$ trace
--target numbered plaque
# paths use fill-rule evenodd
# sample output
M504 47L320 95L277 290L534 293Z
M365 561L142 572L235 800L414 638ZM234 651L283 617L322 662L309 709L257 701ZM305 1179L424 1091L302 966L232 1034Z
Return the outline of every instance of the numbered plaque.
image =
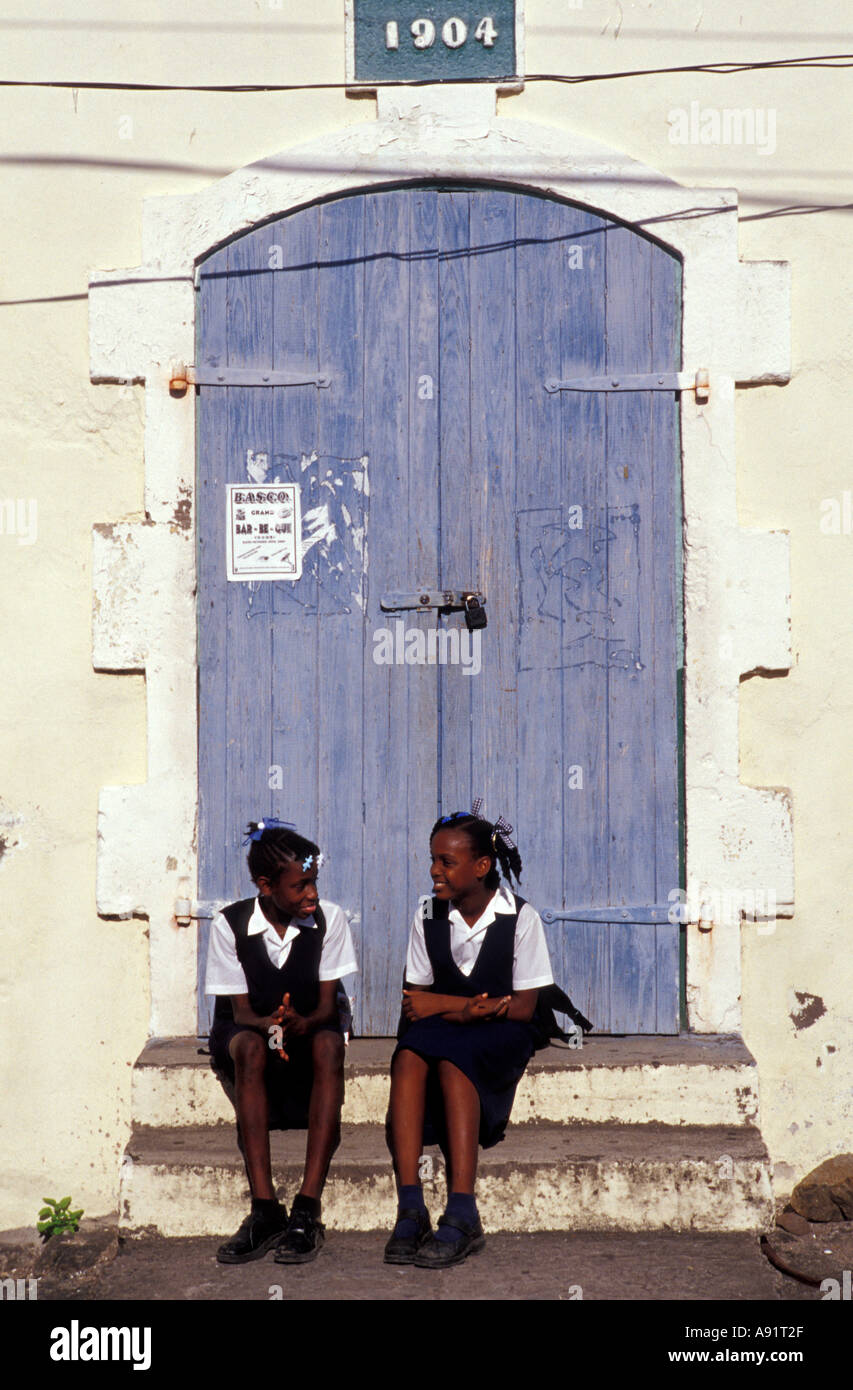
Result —
M348 81L359 86L379 82L394 82L490 79L500 82L516 80L521 75L520 46L521 0L485 0L479 4L457 4L452 0L431 0L397 3L393 0L347 0Z

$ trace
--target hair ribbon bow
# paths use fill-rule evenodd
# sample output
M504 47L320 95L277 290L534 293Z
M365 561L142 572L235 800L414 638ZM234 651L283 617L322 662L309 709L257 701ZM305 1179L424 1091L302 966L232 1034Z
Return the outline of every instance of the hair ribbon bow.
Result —
M500 838L506 845L512 848L518 848L510 837L514 827L500 814L496 820L491 838L493 843L496 838ZM472 803L471 816L479 817L483 803L483 797L476 797Z
M500 838L508 847L517 848L514 841L510 837L514 827L500 814L495 823L492 839L494 843L495 838Z
M249 833L243 841L243 845L246 846L252 841L259 841L265 829L287 828L296 831L297 827L293 823L282 821L272 816L258 822L255 830Z

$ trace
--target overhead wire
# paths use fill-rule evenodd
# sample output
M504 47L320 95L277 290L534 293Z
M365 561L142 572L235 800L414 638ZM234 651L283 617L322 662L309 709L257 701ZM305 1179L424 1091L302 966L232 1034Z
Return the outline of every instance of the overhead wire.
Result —
M0 87L72 89L76 91L95 90L220 93L246 93L342 90L361 88L377 89L387 87L436 85L436 76L413 79L372 80L361 78L333 82L237 84L182 84L36 79L0 79ZM542 73L523 75L517 78L525 83L544 82L571 84L686 73L729 75L753 71L779 69L845 69L853 66L853 54L843 53L778 59L686 64L662 67L616 70L607 72L572 74ZM440 77L440 84L488 85L515 80L515 74L506 74L502 77Z
M182 92L236 94L365 89L372 90L389 87L437 85L434 76L420 79L368 81L364 79L333 82L262 84L176 84L34 79L0 79L0 87L107 91ZM592 82L689 73L725 76L763 70L847 69L853 66L853 54L842 53L778 59L686 64L652 68L616 70L607 72L575 74L540 73L523 75L518 80L525 84L547 82L572 85ZM830 210L847 211L853 204L827 205L814 204L775 209L767 212L741 215L741 221ZM505 78L441 77L441 85L494 85L514 79L511 74ZM0 302L0 308L33 303L60 302L88 298L87 294L80 293ZM3 162L26 162L18 157Z

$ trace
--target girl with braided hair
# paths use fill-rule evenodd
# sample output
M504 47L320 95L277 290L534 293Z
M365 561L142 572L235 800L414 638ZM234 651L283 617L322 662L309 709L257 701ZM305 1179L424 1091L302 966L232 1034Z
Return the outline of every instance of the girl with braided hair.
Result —
M269 819L250 824L244 844L249 845L248 866L259 895L227 906L212 920L205 991L217 997L209 1045L214 1066L234 1083L239 1137L252 1196L251 1211L235 1236L221 1246L216 1257L223 1263L241 1263L260 1258L274 1244L276 1262L301 1263L315 1258L324 1240L320 1200L331 1158L340 1140L344 1049L341 977L358 971L346 914L334 903L318 900L317 875L323 856L316 845L287 823ZM269 1128L308 1129L304 1175L290 1213L276 1199L272 1182Z
M554 982L540 916L530 905L501 885L498 864L506 878L520 879L522 864L507 821L488 822L479 815L479 799L470 813L458 812L437 820L430 837L433 897L416 912L409 941L398 1044L392 1060L388 1135L399 1191L397 1222L385 1248L385 1262L435 1268L454 1264L483 1248L485 1240L474 1197L478 1145L488 1149L503 1139L518 1082L533 1052L544 1041L534 1022L540 989ZM419 1161L423 1143L439 1142L447 1162L448 1205L433 1236L419 1178Z

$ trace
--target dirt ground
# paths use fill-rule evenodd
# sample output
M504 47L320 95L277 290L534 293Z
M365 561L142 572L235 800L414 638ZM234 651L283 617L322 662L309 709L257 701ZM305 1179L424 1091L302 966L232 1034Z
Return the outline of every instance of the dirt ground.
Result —
M244 1379L248 1355L256 1376L316 1372L316 1356L322 1355L328 1370L353 1366L353 1356L393 1343L395 1364L415 1351L418 1367L428 1368L442 1345L455 1347L453 1367L460 1372L473 1347L492 1348L511 1334L540 1349L537 1364L568 1380L595 1369L634 1376L639 1368L664 1374L678 1356L703 1357L728 1364L754 1357L764 1371L774 1361L796 1359L800 1374L833 1370L849 1342L851 1301L828 1302L821 1288L788 1276L771 1265L754 1234L600 1233L500 1233L488 1236L485 1251L452 1269L439 1272L383 1265L384 1233L329 1232L317 1260L300 1268L276 1265L271 1251L261 1260L237 1268L216 1263L217 1238L166 1239L152 1234L119 1240L115 1227L103 1222L73 1236L55 1237L42 1249L31 1239L0 1238L2 1277L19 1280L16 1307L2 1310L7 1350L19 1349L46 1377L90 1379L98 1370L112 1378L135 1369L216 1377L218 1383ZM149 1364L71 1365L53 1358L55 1337L94 1335L99 1325L149 1339ZM510 1327L500 1310L504 1301L525 1303L524 1321ZM441 1302L442 1312L425 1323L416 1305ZM296 1319L282 1305L309 1304ZM490 1375L505 1373L489 1352ZM476 1324L464 1307L477 1302ZM210 1305L228 1302L220 1318Z
M750 1234L613 1233L569 1232L489 1235L485 1251L459 1266L441 1272L386 1266L381 1259L386 1233L328 1232L325 1246L313 1263L298 1267L277 1265L270 1251L262 1260L238 1267L218 1265L215 1258L219 1238L168 1239L154 1235L118 1240L114 1229L106 1226L74 1237L56 1237L42 1250L32 1244L0 1246L4 1277L38 1276L38 1299L78 1301L243 1300L365 1300L682 1301L822 1301L821 1290L780 1273L763 1255L758 1238Z

